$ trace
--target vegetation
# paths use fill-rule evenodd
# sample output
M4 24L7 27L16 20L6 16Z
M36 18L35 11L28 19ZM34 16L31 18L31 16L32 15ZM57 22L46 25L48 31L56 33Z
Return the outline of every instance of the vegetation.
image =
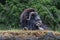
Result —
M47 26L54 30L58 30L57 29L59 30L60 26L60 0L8 0L4 1L4 0L2 1L6 3L4 3L0 2L0 29L17 29L18 28L19 30L20 26L20 15L23 11L23 10L27 8L32 8L30 7L37 9L38 12L41 17L42 20L44 24L49 25Z

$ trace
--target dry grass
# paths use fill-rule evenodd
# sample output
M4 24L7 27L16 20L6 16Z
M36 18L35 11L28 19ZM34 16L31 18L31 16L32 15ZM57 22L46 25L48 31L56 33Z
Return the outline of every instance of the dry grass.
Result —
M5 33L3 32L9 33L13 32L14 33L27 33L31 32L32 33L39 32L41 35L41 33L45 34L46 33L51 32L55 34L60 34L60 33L55 31L54 33L54 31L42 30L0 30L0 33Z
M58 32L51 31L45 30L41 31L43 30L0 30L0 35L2 35L4 37L14 37L12 36L16 37L25 38L30 36L31 37L37 37L42 36L48 33L48 32L52 32L54 35L59 36L60 36L60 33Z

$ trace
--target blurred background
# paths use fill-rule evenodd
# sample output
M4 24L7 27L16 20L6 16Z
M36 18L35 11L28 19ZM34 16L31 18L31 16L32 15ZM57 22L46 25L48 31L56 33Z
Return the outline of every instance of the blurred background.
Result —
M24 9L29 8L33 8L37 9L38 12L44 24L45 24L50 28L55 31L60 31L60 0L0 0L0 30L7 30L16 29L20 29L20 15L23 11Z

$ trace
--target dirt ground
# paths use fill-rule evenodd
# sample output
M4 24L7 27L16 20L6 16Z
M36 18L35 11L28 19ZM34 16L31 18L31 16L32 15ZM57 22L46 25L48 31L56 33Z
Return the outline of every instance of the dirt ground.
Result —
M51 35L55 37L55 36L59 36L60 39L60 33L59 32L49 31L48 30L44 30L42 31L42 30L0 30L0 40L3 39L3 40L8 40L10 38L10 40L13 39L13 40L16 40L16 37L18 39L21 38L21 39L32 38L33 36L34 40L35 40L35 38L42 37L47 34L50 36ZM51 34L51 33L53 33ZM52 35L53 34L53 35ZM48 36L47 36L48 37ZM13 39L14 38L14 39ZM32 40L33 40L33 39Z

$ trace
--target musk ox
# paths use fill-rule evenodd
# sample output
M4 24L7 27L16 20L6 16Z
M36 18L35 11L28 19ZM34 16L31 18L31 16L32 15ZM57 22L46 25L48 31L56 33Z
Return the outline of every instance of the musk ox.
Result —
M38 11L37 13L36 9L30 8L26 9L22 12L22 13L20 17L21 28L23 29L34 30L39 30L37 29L42 30L46 29L48 28L44 27L39 15L38 16Z

